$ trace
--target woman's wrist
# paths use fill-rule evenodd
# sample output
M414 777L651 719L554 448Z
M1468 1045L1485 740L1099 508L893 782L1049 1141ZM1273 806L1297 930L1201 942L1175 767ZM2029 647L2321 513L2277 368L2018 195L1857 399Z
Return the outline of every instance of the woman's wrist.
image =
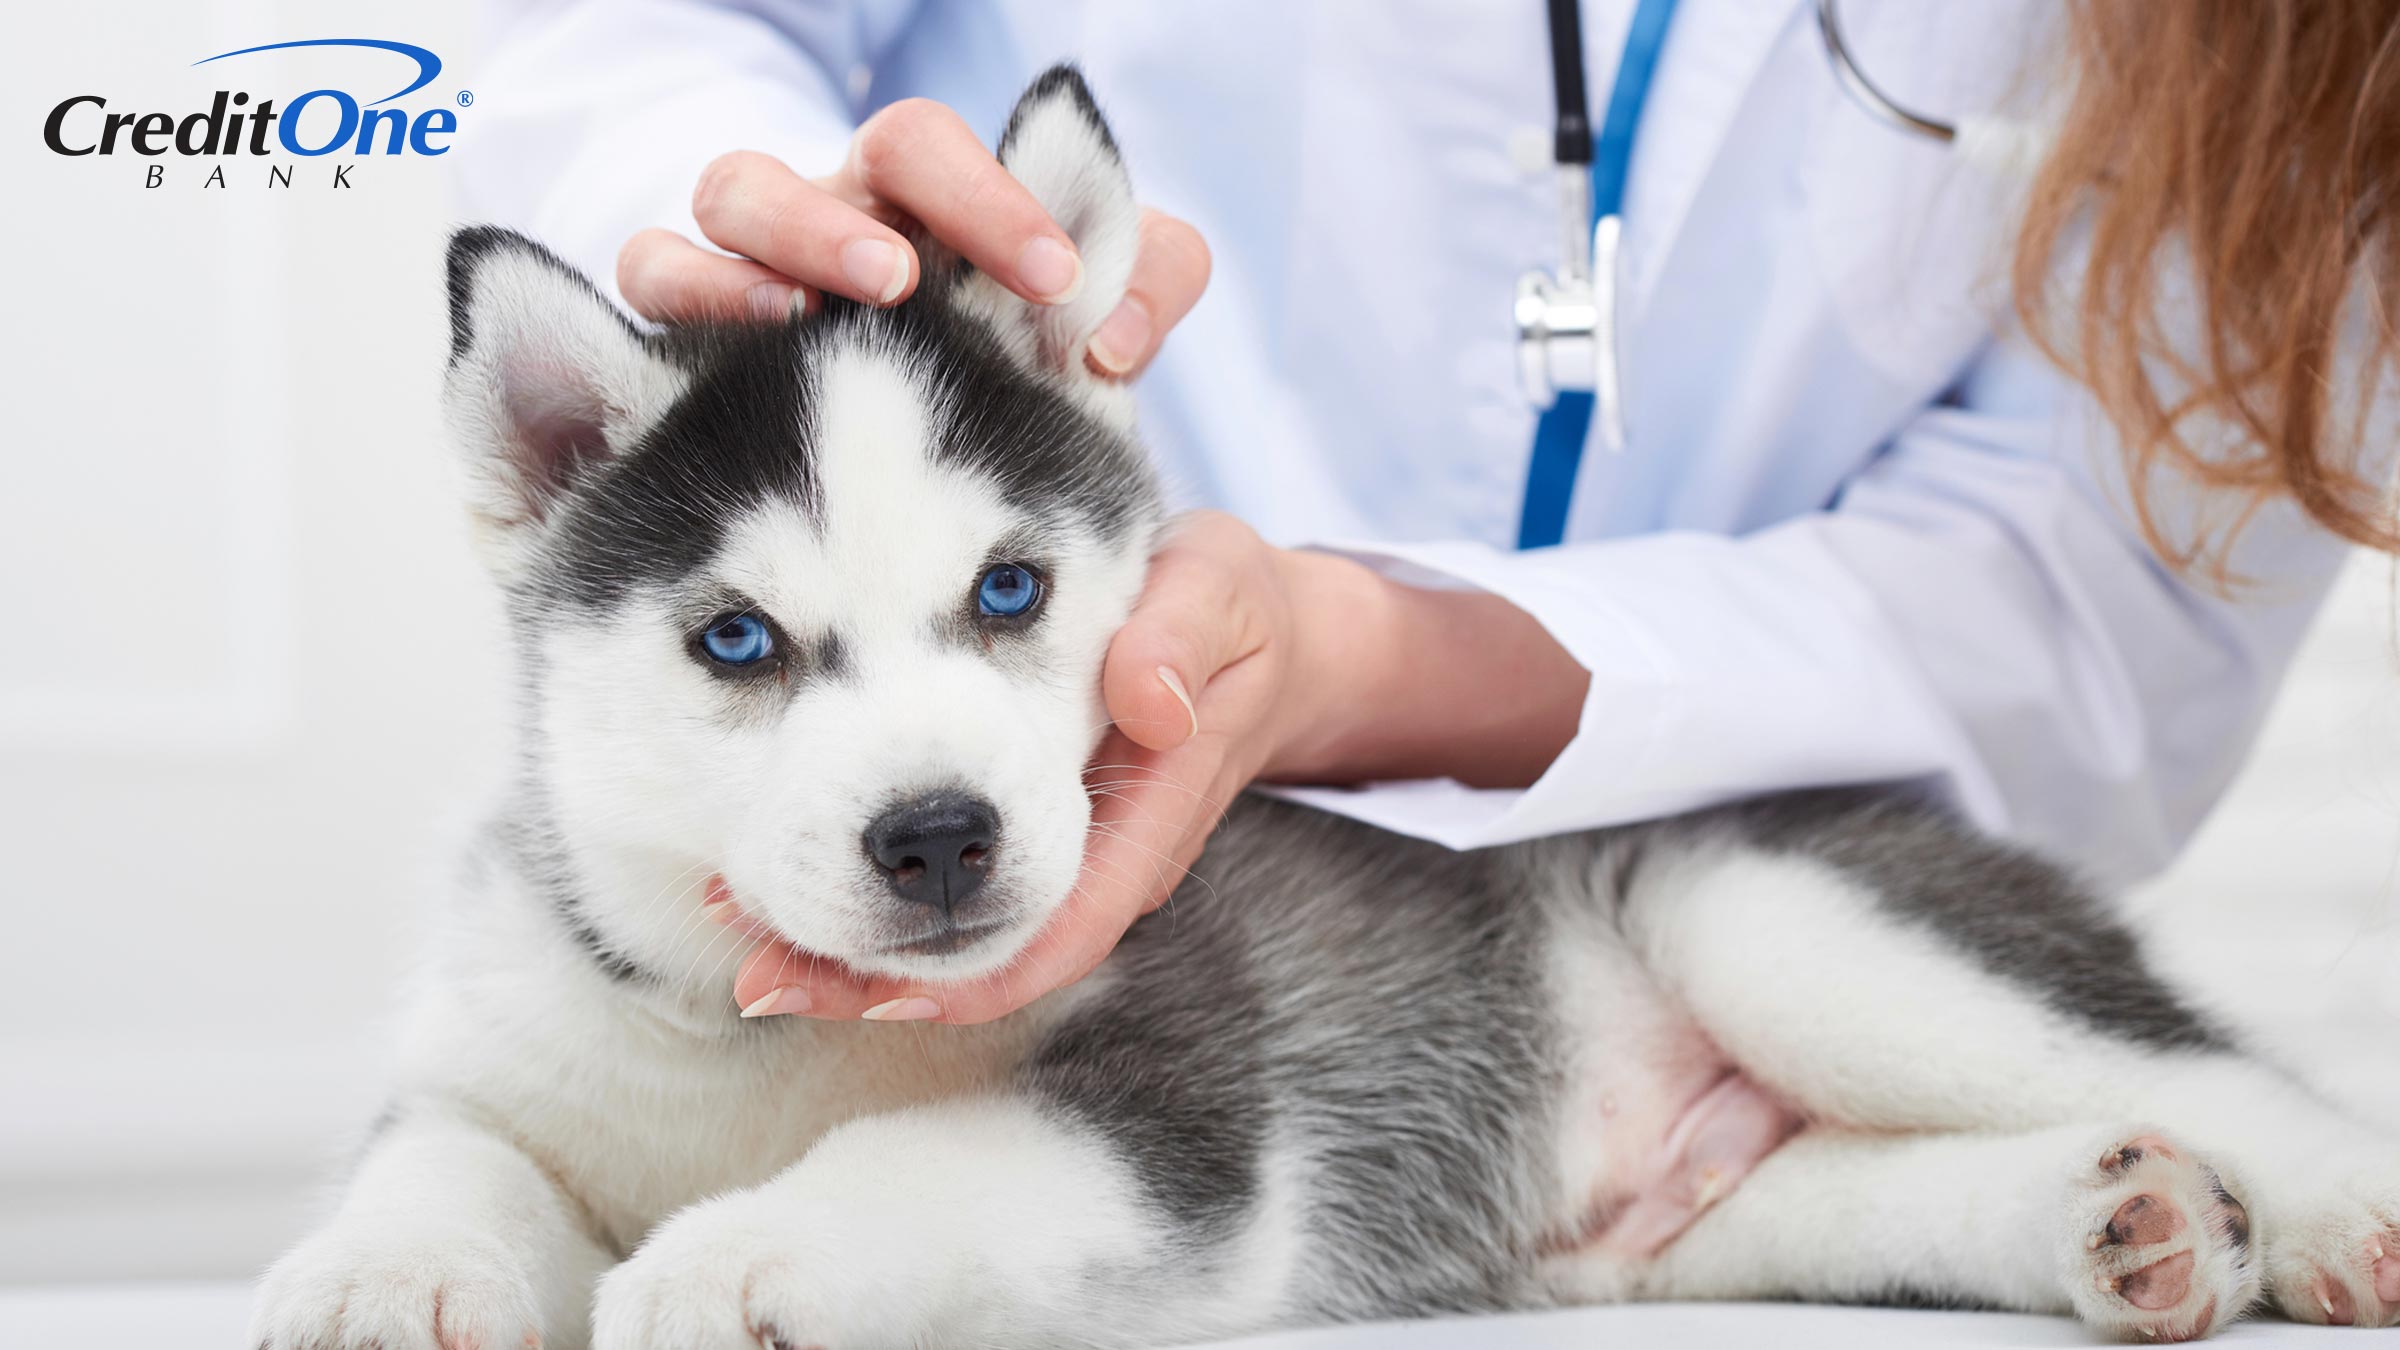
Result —
M1538 779L1575 734L1590 676L1532 616L1490 592L1409 587L1347 557L1299 550L1280 550L1277 559L1293 617L1289 720L1261 776L1278 781L1329 783L1446 776L1477 786L1525 786Z

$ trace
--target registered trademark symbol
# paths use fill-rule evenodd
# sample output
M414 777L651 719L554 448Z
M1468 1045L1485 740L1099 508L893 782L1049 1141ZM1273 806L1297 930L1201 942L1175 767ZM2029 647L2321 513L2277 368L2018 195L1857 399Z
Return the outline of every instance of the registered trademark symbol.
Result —
M464 107L471 106L474 101L474 94L468 90L461 90L457 95L457 102L459 106Z

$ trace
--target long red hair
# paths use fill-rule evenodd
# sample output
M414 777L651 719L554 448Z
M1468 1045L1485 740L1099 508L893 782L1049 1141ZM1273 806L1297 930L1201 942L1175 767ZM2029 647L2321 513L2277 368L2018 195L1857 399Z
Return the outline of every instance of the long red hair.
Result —
M2258 506L2287 497L2326 529L2365 546L2400 552L2387 482L2364 466L2366 399L2395 352L2393 317L2400 281L2400 4L2391 0L2073 0L2069 33L2070 93L2054 148L2033 183L2012 270L2019 315L2046 353L2093 391L2127 448L2142 531L2170 564L2225 580L2224 550ZM2212 490L2231 507L2176 535L2146 493L2177 476ZM2175 340L2159 319L2189 286L2202 332ZM2062 294L2059 262L2068 239L2088 240L2088 266Z

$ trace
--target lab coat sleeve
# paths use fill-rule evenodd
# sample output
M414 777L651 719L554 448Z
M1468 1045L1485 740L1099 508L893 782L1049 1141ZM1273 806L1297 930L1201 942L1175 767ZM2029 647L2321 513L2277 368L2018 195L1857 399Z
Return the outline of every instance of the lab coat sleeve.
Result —
M1514 554L1466 543L1345 548L1405 581L1487 589L1533 615L1591 674L1577 736L1529 790L1496 792L1436 781L1293 793L1326 808L1460 848L1650 818L1772 790L1843 783L1910 782L1933 788L1977 822L2117 883L2159 870L2196 826L2239 766L2286 664L2345 552L2286 507L2268 507L2249 526L2232 561L2251 584L2231 599L2171 576L2130 526L2116 450L2087 400L2020 344L1991 347L1951 403L1922 413L1823 510L1741 537L1672 532Z
M664 226L705 245L690 210L693 187L709 160L736 149L763 150L810 177L838 168L855 124L854 83L906 23L914 2L715 4L693 0L592 0L576 4L502 6L489 60L479 75L472 140L461 137L455 162L469 212L532 233L615 296L615 258L625 241L644 227Z

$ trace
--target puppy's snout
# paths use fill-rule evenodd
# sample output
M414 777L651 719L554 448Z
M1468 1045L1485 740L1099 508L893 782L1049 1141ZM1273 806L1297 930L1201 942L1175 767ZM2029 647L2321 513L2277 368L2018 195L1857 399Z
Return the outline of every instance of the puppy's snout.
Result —
M964 904L982 885L992 865L999 833L996 809L983 799L959 794L944 794L906 802L885 812L866 827L863 838L866 851L894 893L905 901L937 906L946 914Z

